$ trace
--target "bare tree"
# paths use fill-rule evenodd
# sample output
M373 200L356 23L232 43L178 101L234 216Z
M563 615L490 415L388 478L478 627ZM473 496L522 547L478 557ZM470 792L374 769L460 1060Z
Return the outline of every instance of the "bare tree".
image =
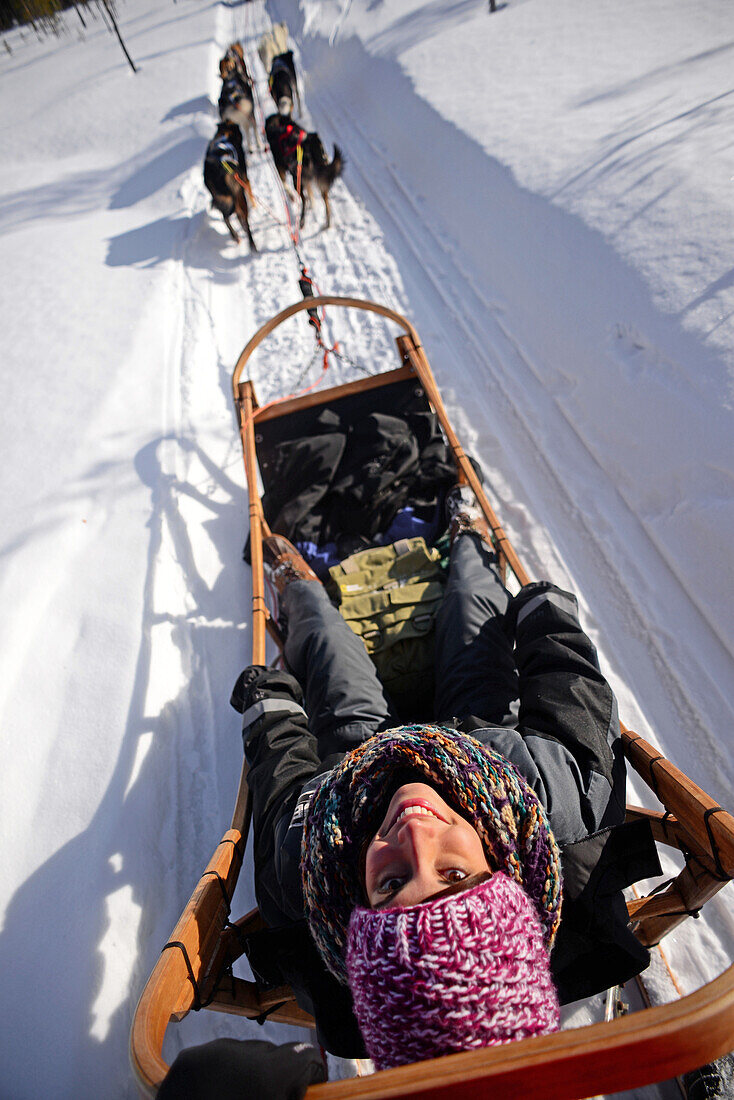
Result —
M102 0L102 3L113 26L114 30L124 54L133 72L137 73L137 69L127 50L122 37L115 17L107 0Z
M83 28L88 27L80 7L84 6L96 18L95 11L89 0L0 0L0 30L16 25L30 24L39 39L44 34L53 34L58 38L63 33L68 33L68 29L58 15L66 8L74 6ZM115 34L126 59L133 72L137 74L138 70L126 47L117 22L115 0L96 0L98 10L106 27Z

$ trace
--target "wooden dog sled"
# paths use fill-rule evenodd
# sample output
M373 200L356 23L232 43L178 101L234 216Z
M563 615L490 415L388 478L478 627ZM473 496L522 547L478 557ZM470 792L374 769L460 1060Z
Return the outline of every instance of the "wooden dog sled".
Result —
M261 539L270 532L258 486L258 465L263 450L298 423L308 426L322 409L353 404L390 411L408 398L436 414L460 477L472 487L492 530L502 572L511 589L529 580L450 424L417 332L403 316L374 302L327 296L295 303L265 324L242 350L233 375L233 395L240 426L249 495L253 620L252 664L266 664L266 633L279 637L266 604ZM734 965L698 991L662 1007L654 1007L591 1026L384 1071L371 1076L308 1088L309 1100L400 1098L519 1098L536 1094L540 1084L544 1100L570 1100L665 1080L716 1059L734 1048ZM161 1052L167 1026L200 1008L308 1027L312 1022L285 987L265 990L232 974L232 964L243 954L242 939L262 926L257 910L230 921L230 903L242 864L249 823L246 773L244 767L231 825L215 849L139 1000L131 1032L131 1062L142 1094L154 1096L168 1069ZM633 929L641 943L650 947L700 908L734 876L734 818L641 737L623 727L622 740L629 765L641 776L664 808L660 811L628 806L628 820L649 820L657 845L676 849L684 858L683 870L665 886L627 904ZM239 380L253 352L274 329L298 312L334 305L378 313L401 329L397 341L399 365L390 372L259 408L253 383Z

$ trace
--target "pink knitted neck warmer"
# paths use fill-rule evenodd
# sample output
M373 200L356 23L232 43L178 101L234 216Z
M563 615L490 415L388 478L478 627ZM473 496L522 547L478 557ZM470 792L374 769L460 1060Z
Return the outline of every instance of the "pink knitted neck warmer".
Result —
M463 892L410 907L379 910L357 908L352 913L348 929L347 968L357 1019L368 1050L378 1069L415 1062L453 1052L499 1044L559 1030L559 1009L540 923L534 907L521 887L500 871L486 881Z

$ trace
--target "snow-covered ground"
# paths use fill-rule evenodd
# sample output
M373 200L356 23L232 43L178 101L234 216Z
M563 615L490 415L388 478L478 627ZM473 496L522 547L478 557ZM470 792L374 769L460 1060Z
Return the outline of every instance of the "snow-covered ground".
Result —
M379 299L414 320L460 437L486 468L492 499L529 572L575 589L620 701L622 716L728 808L734 806L734 590L730 564L734 522L732 380L734 365L734 26L725 0L617 0L614 5L577 0L508 0L490 17L485 0L284 0L201 4L196 0L124 0L119 7L122 34L140 71L134 75L99 17L84 31L72 8L60 40L10 33L0 59L0 236L4 277L0 362L3 455L0 680L3 828L1 965L5 998L0 1095L7 1098L133 1096L126 1041L137 996L231 813L241 760L238 721L227 700L238 671L250 661L249 572L240 560L248 507L228 379L240 349L260 324L300 295L273 168L261 153L249 158L258 256L232 243L220 219L210 216L200 166L215 125L219 56L239 37L267 94L253 44L272 21L287 20L303 79L306 120L346 153L348 167L333 193L333 228L323 232L321 208L307 222L300 249L321 291ZM734 958L732 890L664 943L668 960L685 992L718 973ZM260 400L290 389L311 352L308 326L295 322L252 363ZM393 364L392 335L374 318L329 312L329 330L353 359L377 371ZM248 1028L239 1021L202 1014L182 1026L166 1048ZM254 903L247 867L234 906L241 913ZM333 383L353 375L347 361L332 365Z

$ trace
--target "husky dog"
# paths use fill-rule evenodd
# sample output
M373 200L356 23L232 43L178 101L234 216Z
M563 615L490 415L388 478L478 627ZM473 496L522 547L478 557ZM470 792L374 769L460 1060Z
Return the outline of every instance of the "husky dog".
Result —
M339 147L335 145L333 159L329 164L323 143L317 133L308 133L296 123L279 113L268 117L265 124L266 134L277 171L285 186L288 173L295 186L299 186L299 152L300 148L300 190L302 203L300 225L304 226L306 210L309 202L313 202L313 185L317 187L323 199L326 213L325 228L330 227L330 214L329 191L335 180L342 172L344 160Z
M263 65L265 72L269 74L274 57L285 52L287 48L287 41L288 35L286 22L282 22L273 26L271 30L261 37L258 47L258 54Z
M224 121L233 122L246 133L248 141L248 147L250 151L261 148L254 108L254 96L251 82L241 75L239 71L233 71L223 82L218 104L220 118Z
M235 213L254 253L257 249L249 226L247 196L254 205L254 201L247 175L245 155L239 126L231 122L223 121L219 125L215 135L207 147L204 164L204 182L212 197L212 206L220 212L233 239L238 243L240 238L229 219Z
M240 74L250 85L252 81L247 69L244 57L244 52L241 43L237 41L232 43L219 63L219 70L222 80L225 80L234 73Z
M292 51L287 51L274 57L271 65L269 77L269 90L279 112L283 117L288 117L293 113L294 102L297 102L299 113L301 109L301 101L297 81Z

